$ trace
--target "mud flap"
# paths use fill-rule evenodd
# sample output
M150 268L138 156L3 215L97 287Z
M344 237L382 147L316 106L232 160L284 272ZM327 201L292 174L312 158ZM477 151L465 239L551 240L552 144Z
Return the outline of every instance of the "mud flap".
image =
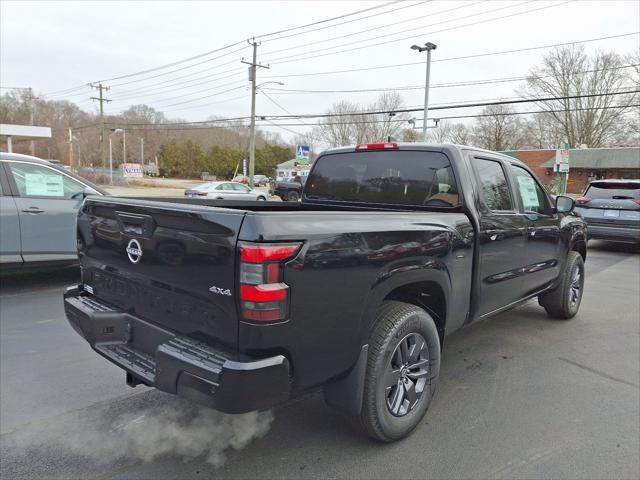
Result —
M364 345L361 350L357 361L349 373L344 377L331 383L326 385L323 390L326 403L332 407L348 415L359 415L361 411L364 391L364 385L368 355L368 345Z

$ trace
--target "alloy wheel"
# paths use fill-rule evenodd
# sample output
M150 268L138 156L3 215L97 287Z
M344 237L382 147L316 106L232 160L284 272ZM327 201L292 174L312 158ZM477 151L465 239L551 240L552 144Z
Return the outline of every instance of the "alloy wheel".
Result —
M392 415L399 417L405 416L414 409L420 400L427 384L429 373L429 351L424 337L417 333L411 333L403 338L396 347L385 372L384 380L386 403L388 409Z

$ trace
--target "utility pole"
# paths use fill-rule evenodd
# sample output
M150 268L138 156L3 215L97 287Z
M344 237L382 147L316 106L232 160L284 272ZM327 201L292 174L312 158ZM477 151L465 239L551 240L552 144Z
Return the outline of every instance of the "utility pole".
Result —
M34 101L35 97L33 95L33 91L30 86L28 89L28 96L26 97L29 103L29 123L32 127L34 124ZM30 154L35 157L35 143L33 139L30 142Z
M140 140L140 145L141 165L144 166L144 138L141 137Z
M96 84L90 84L91 87L98 89L99 93L99 97L90 97L91 100L99 101L99 106L101 126L101 134L100 139L101 149L102 167L106 169L106 154L105 133L104 110L104 102L110 102L111 100L104 98L104 91L111 89L102 85L102 83Z
M71 170L74 171L73 148L73 136L71 127L69 127L68 129L68 133L69 153L69 161Z
M423 142L427 142L427 127L428 105L429 97L430 75L431 51L436 49L438 47L436 45L430 42L426 42L423 47L416 45L412 45L410 49L416 50L419 52L427 51L426 73L425 88L424 110L423 115L423 126L422 130L423 136Z
M257 63L257 47L261 44L255 42L255 38L248 42L253 48L252 62L248 62L243 59L241 62L249 65L249 79L251 82L251 90L252 94L251 103L250 138L249 151L249 187L253 189L253 182L255 166L255 113L256 91L257 80L256 75L257 68L269 68L269 66L264 66Z
M126 146L126 131L127 130L123 129L123 163L127 163Z

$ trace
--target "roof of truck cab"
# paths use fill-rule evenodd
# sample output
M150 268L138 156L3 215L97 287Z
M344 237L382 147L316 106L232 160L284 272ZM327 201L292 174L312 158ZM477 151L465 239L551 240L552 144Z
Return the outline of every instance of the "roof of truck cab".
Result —
M446 149L456 149L462 151L471 151L499 157L510 162L525 165L522 161L514 157L497 152L471 146L443 143L439 144L435 143L424 143L394 142L390 142L398 145L398 150L410 150L443 152ZM350 145L352 146L338 147L328 149L322 152L321 155L328 154L356 152L356 145ZM388 142L379 142L382 143L390 143ZM396 151L390 149L389 151Z

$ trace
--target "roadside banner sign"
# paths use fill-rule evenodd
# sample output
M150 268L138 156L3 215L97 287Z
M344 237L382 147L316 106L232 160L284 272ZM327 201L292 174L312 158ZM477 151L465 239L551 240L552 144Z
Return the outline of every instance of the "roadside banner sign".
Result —
M309 159L310 147L305 145L297 145L296 148L296 159L299 163L303 164L307 164L309 163Z
M122 172L124 177L129 178L143 178L143 166L138 163L123 163L121 166Z

